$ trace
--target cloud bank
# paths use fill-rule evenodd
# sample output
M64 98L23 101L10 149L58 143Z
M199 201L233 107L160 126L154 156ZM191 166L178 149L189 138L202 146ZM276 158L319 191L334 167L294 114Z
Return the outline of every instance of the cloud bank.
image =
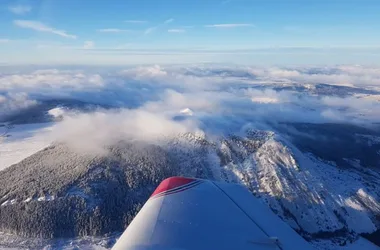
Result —
M117 68L108 68L100 70L96 68L21 70L0 74L0 103L3 117L47 100L73 100L99 105L104 108L84 112L80 111L65 112L63 121L57 124L55 131L60 131L54 136L58 140L66 140L74 145L95 150L93 145L110 145L117 140L126 139L151 140L152 138L174 136L179 133L192 132L220 135L230 133L238 133L248 127L270 128L276 124L285 122L342 123L370 126L380 122L380 77L379 69L359 66L339 66L331 68L315 67L291 68L268 68L202 65L162 67L157 65L123 69Z
M22 92L17 92L19 93L14 93L0 94L0 119L7 116L19 111L27 108L36 104L38 102L35 100L30 100L27 94Z
M121 110L104 112L100 111L88 114L67 115L62 122L57 124L53 129L53 136L54 140L67 142L71 148L81 151L96 153L103 153L104 147L111 146L121 140L158 141L162 138L174 137L174 136L188 132L198 133L199 131L195 123L187 121L181 122L175 122L165 115L153 113L138 109L136 110L123 109Z

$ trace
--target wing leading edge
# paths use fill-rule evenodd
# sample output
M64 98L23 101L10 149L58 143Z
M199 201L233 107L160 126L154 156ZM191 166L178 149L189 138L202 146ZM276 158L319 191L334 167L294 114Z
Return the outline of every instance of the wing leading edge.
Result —
M181 177L173 177L165 180L161 183L125 231L114 247L113 250L165 250L203 250L216 249L225 250L229 249L270 250L278 249L287 250L305 250L312 249L308 243L247 190L243 186Z

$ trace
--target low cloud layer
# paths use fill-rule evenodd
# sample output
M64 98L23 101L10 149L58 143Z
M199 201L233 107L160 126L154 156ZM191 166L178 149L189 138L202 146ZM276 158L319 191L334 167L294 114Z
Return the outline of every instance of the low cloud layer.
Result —
M59 140L66 140L83 148L93 149L93 145L109 145L120 139L131 139L148 140L162 136L169 136L187 132L204 132L217 135L233 132L238 132L250 126L264 128L280 122L305 122L318 123L329 122L352 123L369 126L380 121L380 70L376 68L369 68L358 66L339 66L332 68L311 67L307 68L262 68L230 66L212 66L208 65L160 67L156 65L148 67L134 67L126 69L115 68L99 69L95 68L67 69L15 69L0 74L0 119L46 100L73 100L99 105L104 108L88 112L65 112L63 121L57 124L55 138Z
M158 141L163 138L189 132L195 133L199 132L195 123L187 121L181 122L176 122L164 115L142 110L136 110L123 109L104 112L106 111L98 111L88 114L73 114L66 116L64 120L53 127L53 139L59 141L65 141L70 147L80 151L102 153L105 146L111 146L115 143L121 140Z
M33 100L30 100L27 94L25 93L20 92L18 93L14 93L0 94L0 119L7 116L17 112L20 110L25 109L31 106L36 105L37 101Z

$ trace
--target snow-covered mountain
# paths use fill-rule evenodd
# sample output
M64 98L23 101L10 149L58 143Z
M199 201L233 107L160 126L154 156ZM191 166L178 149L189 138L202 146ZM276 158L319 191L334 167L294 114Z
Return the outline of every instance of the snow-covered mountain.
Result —
M379 194L380 174L377 170L360 165L359 160L347 159L347 166L338 166L333 162L324 160L310 152L301 151L290 139L271 131L250 130L240 136L232 135L217 139L190 133L183 134L171 139L163 139L154 144L135 141L133 143L122 141L107 149L107 155L94 155L80 154L61 144L53 145L0 172L0 180L4 187L0 191L0 223L1 231L18 235L32 237L48 237L100 236L121 231L126 227L160 181L168 176L179 175L239 183L244 185L298 232L316 245L327 239L339 245L357 241L362 233L374 233L380 226L379 216L380 212ZM372 135L368 140L377 143L379 138Z

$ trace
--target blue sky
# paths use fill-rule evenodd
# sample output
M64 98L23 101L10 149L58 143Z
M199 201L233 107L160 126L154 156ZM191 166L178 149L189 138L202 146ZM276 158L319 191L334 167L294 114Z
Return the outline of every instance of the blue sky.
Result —
M0 4L0 64L47 64L51 63L66 64L126 64L159 63L201 63L206 62L252 64L318 64L345 63L374 64L380 60L380 1L376 0L111 0L107 1L81 0L22 0L18 1L2 0Z

